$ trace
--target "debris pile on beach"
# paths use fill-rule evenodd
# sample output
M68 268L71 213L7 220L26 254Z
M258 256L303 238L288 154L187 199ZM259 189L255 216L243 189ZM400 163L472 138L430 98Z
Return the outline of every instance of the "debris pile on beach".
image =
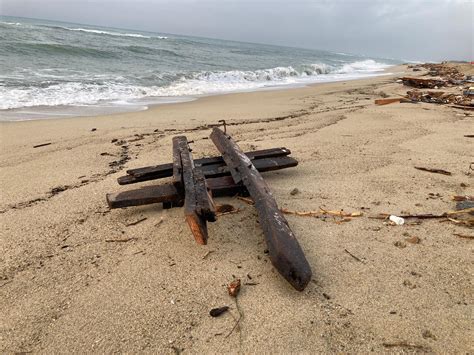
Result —
M445 80L451 84L455 85L459 85L462 81L466 80L466 76L455 67L447 65L444 61L443 63L426 63L414 65L409 65L408 68L414 71L419 71L423 69L427 69L428 71L427 76L437 77L441 77Z
M454 108L469 109L474 109L474 88L466 85L474 82L473 77L463 73L458 69L443 62L439 64L429 63L413 65L407 66L414 71L429 70L422 76L429 76L434 78L408 77L403 77L398 80L406 86L414 87L414 90L407 91L406 97L412 102L420 102L442 104L452 104ZM418 90L424 88L436 90L441 87L445 87L447 91L424 91Z
M407 91L407 98L413 102L421 102L443 104L455 104L469 106L471 105L471 99L463 95L450 92L440 91L422 91L416 89Z

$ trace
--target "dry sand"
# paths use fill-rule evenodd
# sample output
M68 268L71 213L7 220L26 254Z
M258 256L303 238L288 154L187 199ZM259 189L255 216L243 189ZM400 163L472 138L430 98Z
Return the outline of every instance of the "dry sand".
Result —
M466 353L473 351L472 241L454 234L473 235L469 228L435 220L425 220L419 225L392 226L366 216L384 212L440 213L454 209L451 194L474 194L474 181L468 171L473 158L473 140L462 136L474 133L473 114L434 104L394 104L375 107L374 100L384 92L390 95L406 93L407 88L395 83L393 75L371 79L327 84L288 90L234 94L203 98L193 102L155 107L144 112L94 117L1 123L0 351L58 353L153 352L157 353L202 352L206 353L375 352L415 352ZM333 219L286 216L313 269L313 279L303 293L294 290L273 268L267 256L255 209L235 198L217 199L243 209L240 213L223 216L209 227L209 245L197 246L184 222L182 208L166 210L156 205L109 211L104 194L132 188L115 183L126 169L171 161L171 136L184 133L193 141L194 157L217 154L205 125L223 119L233 125L227 129L245 150L284 146L290 148L300 164L295 168L264 174L280 206L291 210L340 209L364 212L364 216L342 224ZM236 276L244 283L237 305L227 294L226 285ZM232 311L216 319L209 316L210 308L229 305ZM413 169L418 165L452 171L452 177ZM125 243L109 243L107 239L137 238ZM414 235L422 241L417 245L405 241ZM125 224L145 217L145 221L131 227ZM111 143L112 139L125 140L123 146ZM34 149L34 145L48 142L52 145ZM241 309L242 319L231 333ZM289 194L296 186L301 193ZM123 159L112 168L108 164Z

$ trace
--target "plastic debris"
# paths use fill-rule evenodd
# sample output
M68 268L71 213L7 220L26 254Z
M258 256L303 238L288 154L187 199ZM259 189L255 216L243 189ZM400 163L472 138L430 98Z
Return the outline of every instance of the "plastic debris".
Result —
M394 215L390 215L389 220L396 224L396 225L400 225L400 226L404 224L405 222L404 218L399 217Z

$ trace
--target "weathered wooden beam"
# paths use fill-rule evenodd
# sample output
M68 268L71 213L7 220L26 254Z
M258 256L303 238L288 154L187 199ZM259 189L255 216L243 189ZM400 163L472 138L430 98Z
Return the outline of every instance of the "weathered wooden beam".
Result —
M170 203L173 207L178 206L177 203L181 197L177 188L171 183L157 185L147 186L137 189L116 193L110 193L106 195L107 202L110 208L120 208L158 203ZM206 179L207 186L211 190L213 197L240 195L248 195L248 192L243 184L235 184L231 176L224 176L222 177Z
M177 201L181 198L178 189L172 184L162 184L164 185L153 186L149 186L138 189L116 193L112 193L106 194L106 199L110 209L151 204Z
M173 163L170 163L127 170L127 175L118 178L118 183L122 185L157 179L173 176L173 169L175 162L174 149L173 152ZM292 153L288 148L273 148L269 149L254 151L245 153L253 160L275 157L286 156ZM193 160L196 166L204 167L208 165L226 166L221 156L215 157L204 158Z
M203 245L207 243L208 236L207 231L207 221L215 222L215 209L214 204L208 190L205 178L199 168L195 168L191 152L188 145L188 142L185 136L173 137L173 144L179 152L181 157L182 179L182 184L184 187L184 211L186 220L195 238L196 242ZM174 185L180 185L176 180Z
M235 184L242 182L245 186L255 202L255 206L258 212L260 224L264 232L271 262L284 278L297 290L303 290L311 279L312 272L304 254L296 238L279 208L268 186L249 158L243 153L235 142L227 135L218 128L214 128L210 136L230 170Z
M252 160L258 171L263 172L282 169L297 166L298 162L294 158L286 156L279 156L275 157L263 158ZM230 175L229 169L228 168L223 161L207 165L204 165L200 167L206 178L216 177ZM165 177L162 173L158 174L147 174L136 177L133 175L128 175L120 177L118 179L119 184L123 185L128 184L146 181L153 180Z

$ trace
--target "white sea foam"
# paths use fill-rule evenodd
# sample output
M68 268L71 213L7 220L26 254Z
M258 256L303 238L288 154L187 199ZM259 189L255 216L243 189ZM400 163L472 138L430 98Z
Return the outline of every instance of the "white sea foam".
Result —
M302 85L311 83L347 80L379 75L388 65L371 60L365 60L345 64L341 67L332 67L326 64L319 63L304 65L298 70L291 66L249 71L205 71L184 76L165 86L151 86L133 85L124 81L122 77L118 76L114 78L101 78L102 84L80 82L80 78L74 75L70 77L71 82L63 82L44 87L8 88L0 86L0 109L10 109L23 107L92 104L115 101L123 103L145 98L191 96L254 90L285 85ZM54 75L42 73L42 77Z
M369 60L358 61L351 63L344 64L341 68L336 71L337 73L346 74L356 73L360 73L369 72L367 73L376 72L381 72L391 66L386 64L377 62L371 59L367 59Z
M0 21L0 24L2 24L16 26L20 26L23 24L16 22L10 22Z
M159 36L153 37L135 33L126 33L114 32L99 30L80 28L76 28L60 27L66 30L73 31L85 32L87 33L100 34L114 36L126 37L141 38L149 39L152 38L163 39L167 39L168 37L163 36Z

